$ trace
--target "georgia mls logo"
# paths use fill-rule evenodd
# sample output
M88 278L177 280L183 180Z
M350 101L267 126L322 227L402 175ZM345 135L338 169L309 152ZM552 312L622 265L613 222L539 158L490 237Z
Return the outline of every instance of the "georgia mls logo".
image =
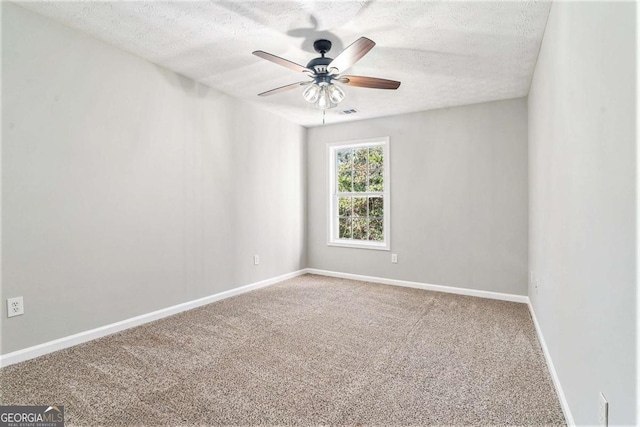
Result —
M64 427L64 406L0 406L0 427Z

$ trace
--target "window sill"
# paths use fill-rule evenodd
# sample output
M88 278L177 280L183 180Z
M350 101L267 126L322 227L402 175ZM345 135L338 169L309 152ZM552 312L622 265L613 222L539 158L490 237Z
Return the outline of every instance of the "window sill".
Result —
M385 243L355 243L347 241L331 241L327 243L327 246L338 247L344 247L349 248L362 249L377 250L390 251L390 247Z

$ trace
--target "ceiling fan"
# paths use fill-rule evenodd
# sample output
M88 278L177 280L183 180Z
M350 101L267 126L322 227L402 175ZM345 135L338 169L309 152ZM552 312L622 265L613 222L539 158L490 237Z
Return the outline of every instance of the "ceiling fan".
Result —
M296 63L263 51L254 51L253 54L259 57L296 71L305 73L311 80L294 83L260 93L259 96L267 96L294 89L301 86L308 86L303 92L303 98L308 102L323 110L335 107L344 99L345 93L335 82L350 86L380 89L397 89L402 82L391 80L371 77L347 75L341 74L353 65L372 49L376 45L373 41L365 37L361 37L346 48L334 58L325 57L326 53L330 51L332 44L329 40L319 39L314 42L314 48L321 56L313 59L305 66Z

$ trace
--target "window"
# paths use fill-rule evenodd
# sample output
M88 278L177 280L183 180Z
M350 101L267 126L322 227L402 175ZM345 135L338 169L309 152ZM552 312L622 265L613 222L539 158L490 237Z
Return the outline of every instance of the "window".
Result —
M329 179L329 245L385 250L389 250L389 160L388 137L370 140L331 144L328 147Z

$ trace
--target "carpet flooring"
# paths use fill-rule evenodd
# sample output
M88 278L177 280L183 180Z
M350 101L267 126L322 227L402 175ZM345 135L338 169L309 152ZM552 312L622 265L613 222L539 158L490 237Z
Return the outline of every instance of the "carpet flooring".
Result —
M305 275L262 289L247 293L0 370L0 387L2 404L39 405L64 404L66 425L151 426L218 425L565 425L564 420L526 304L521 304L311 275Z

